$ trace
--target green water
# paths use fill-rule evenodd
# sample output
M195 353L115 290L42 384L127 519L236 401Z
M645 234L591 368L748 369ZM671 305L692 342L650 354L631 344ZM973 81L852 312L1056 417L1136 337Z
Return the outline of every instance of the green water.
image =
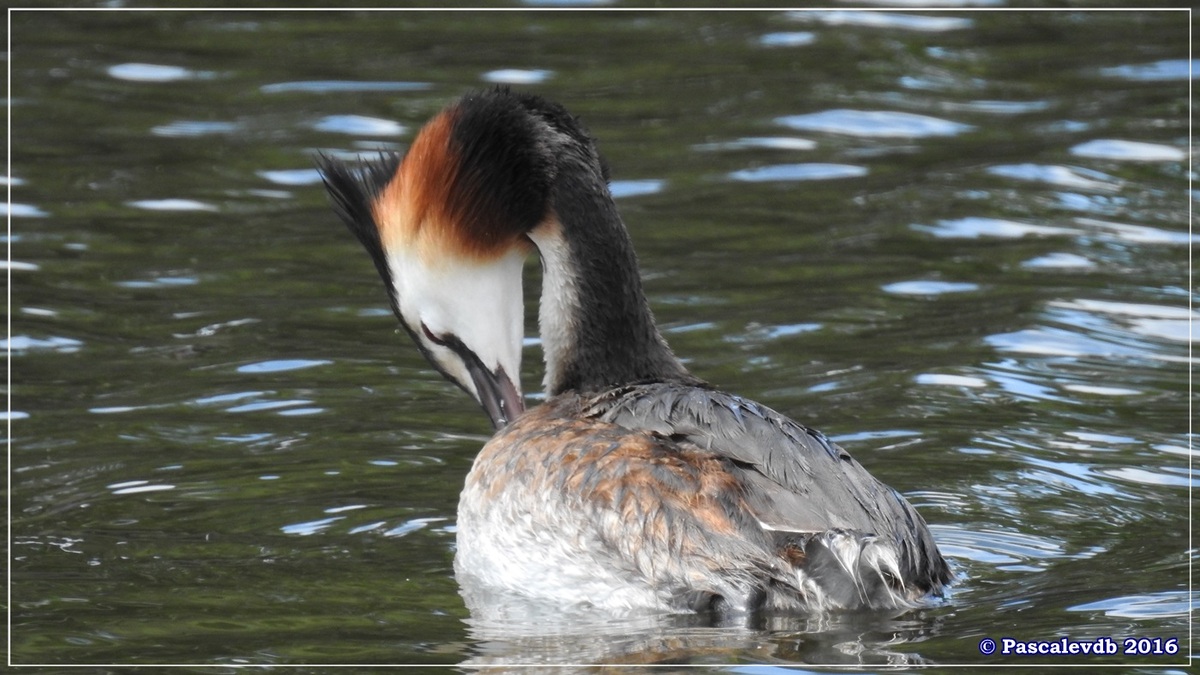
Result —
M17 12L12 15L10 440L11 662L17 664L649 663L905 665L1092 662L1093 657L982 656L980 639L1179 638L1179 654L1109 657L1105 663L1183 664L1189 656L1190 321L1188 149L1188 15L1175 12L545 12ZM314 152L405 148L418 126L454 97L498 79L561 101L591 127L612 167L614 190L639 252L650 300L671 344L698 376L820 428L919 507L960 578L944 606L899 617L767 617L743 627L709 627L684 617L547 619L499 625L468 616L452 573L456 494L490 427L476 405L427 366L397 327L370 261L331 213L312 166ZM541 353L533 342L526 351L525 390L537 392ZM529 335L535 335L534 295L529 296Z

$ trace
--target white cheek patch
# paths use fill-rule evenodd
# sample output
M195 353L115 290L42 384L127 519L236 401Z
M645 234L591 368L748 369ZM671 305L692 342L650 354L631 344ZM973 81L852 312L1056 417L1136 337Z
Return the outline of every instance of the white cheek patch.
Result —
M436 265L424 264L419 256L401 251L388 252L388 261L402 317L444 370L478 399L478 392L461 358L450 349L432 343L424 336L422 325L438 338L453 336L476 355L490 372L502 367L507 375L518 385L524 328L522 277L525 254L517 248L498 258L482 261L455 259L438 260Z

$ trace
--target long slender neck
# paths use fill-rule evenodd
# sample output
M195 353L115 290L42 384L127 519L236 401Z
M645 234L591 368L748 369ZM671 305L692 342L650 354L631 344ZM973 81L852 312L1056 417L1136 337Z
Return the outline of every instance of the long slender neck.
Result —
M671 351L658 330L644 295L632 243L602 178L594 172L576 169L560 173L551 201L554 216L529 233L540 251L543 269L543 290L538 316L546 362L545 388L550 396L566 391L595 392L622 385L650 381L696 381Z

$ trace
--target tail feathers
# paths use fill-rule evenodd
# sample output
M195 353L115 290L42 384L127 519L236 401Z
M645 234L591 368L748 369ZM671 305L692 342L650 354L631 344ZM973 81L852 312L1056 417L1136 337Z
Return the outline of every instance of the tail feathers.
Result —
M830 530L812 535L803 545L804 559L797 569L799 584L811 607L822 610L839 609L903 609L919 606L924 590L905 582L896 548L874 536L846 530Z

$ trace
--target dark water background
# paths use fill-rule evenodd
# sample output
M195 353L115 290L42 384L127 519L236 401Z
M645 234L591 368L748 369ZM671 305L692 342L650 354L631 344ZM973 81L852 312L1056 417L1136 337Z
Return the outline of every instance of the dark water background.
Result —
M853 664L1086 663L1091 657L981 656L981 638L1178 638L1178 654L1109 657L1105 663L1179 664L1188 662L1192 365L1188 145L1188 14L1179 12L985 11L925 13L892 9L881 12L20 12L12 14L10 339L11 661L51 664L589 663ZM312 167L313 152L404 148L420 124L456 95L502 81L561 100L593 129L613 168L614 190L640 254L651 302L674 348L698 375L825 431L920 508L960 578L944 606L899 617L767 617L748 626L714 628L683 618L610 619L590 616L495 624L469 618L451 573L457 491L490 427L476 405L434 373L397 329L369 260L331 214ZM540 351L531 340L523 381L532 392L540 381ZM535 335L536 262L530 262L529 335Z

